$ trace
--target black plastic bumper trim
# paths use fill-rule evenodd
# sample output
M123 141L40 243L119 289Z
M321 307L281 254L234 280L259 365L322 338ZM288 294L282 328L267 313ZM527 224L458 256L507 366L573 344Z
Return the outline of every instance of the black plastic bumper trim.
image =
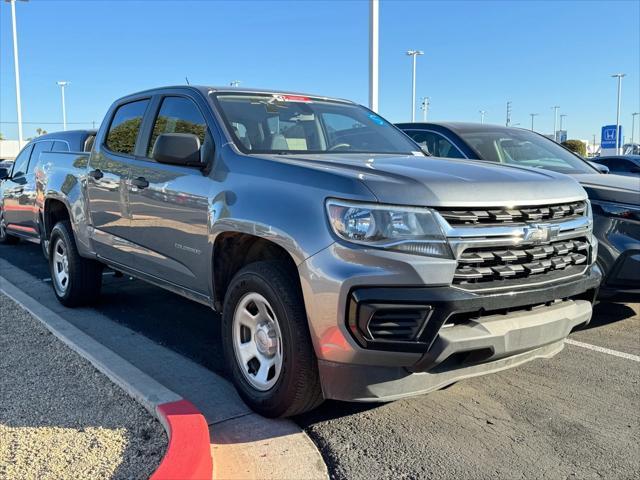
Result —
M347 321L349 330L360 345L368 349L391 351L404 351L422 353L427 352L435 340L440 329L453 314L468 313L488 314L493 312L525 308L552 302L556 300L575 298L579 297L594 302L602 276L600 269L594 264L581 276L568 281L549 284L525 290L493 293L476 293L450 286L432 287L359 287L351 290L347 304ZM433 309L419 337L413 341L388 341L372 340L360 331L359 325L360 305L395 304L425 306Z

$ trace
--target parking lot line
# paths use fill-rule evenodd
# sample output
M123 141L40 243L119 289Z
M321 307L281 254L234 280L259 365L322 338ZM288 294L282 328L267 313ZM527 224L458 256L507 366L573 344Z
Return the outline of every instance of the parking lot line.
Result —
M566 339L565 343L576 346L607 354L618 357L638 362L640 362L640 356L635 355L606 348L590 344L577 341L570 339Z

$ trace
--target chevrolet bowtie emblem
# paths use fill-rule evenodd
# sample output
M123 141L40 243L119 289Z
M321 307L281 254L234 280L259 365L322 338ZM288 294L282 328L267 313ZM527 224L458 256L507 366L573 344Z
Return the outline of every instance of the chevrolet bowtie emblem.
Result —
M544 224L533 224L525 227L524 230L523 241L537 244L549 242L558 236L560 227L559 226Z

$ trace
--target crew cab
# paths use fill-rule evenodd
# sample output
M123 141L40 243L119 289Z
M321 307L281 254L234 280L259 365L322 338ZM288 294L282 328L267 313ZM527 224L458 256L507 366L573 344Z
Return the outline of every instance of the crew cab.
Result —
M595 262L597 244L592 235L591 209L585 192L570 176L466 160L452 161L426 156L410 138L377 114L350 101L304 94L229 88L178 86L143 91L115 101L98 131L92 153L42 153L37 168L37 206L44 223L42 234L49 243L49 262L55 295L67 307L96 301L105 265L182 295L221 312L222 343L229 374L243 399L257 412L271 417L294 415L316 407L324 398L354 401L385 401L434 390L462 379L493 372L559 353L570 330L590 321L592 304L601 276ZM179 320L181 312L166 312Z

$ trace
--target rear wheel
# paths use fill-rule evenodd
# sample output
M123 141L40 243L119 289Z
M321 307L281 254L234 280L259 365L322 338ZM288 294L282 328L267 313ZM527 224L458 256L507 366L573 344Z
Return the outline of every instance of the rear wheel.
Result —
M223 311L223 344L226 361L233 381L242 398L253 410L267 417L278 417L291 416L313 409L323 401L315 356L308 329L307 320L300 289L290 274L276 262L259 262L247 266L235 275L226 293Z
M88 304L95 302L99 296L102 282L102 273L103 267L99 262L81 257L78 253L70 223L69 221L62 221L55 225L50 236L49 263L53 287L57 298L64 306L73 307Z
M7 232L6 225L2 212L0 212L0 244L12 245L18 243L20 239L18 237L11 235Z

